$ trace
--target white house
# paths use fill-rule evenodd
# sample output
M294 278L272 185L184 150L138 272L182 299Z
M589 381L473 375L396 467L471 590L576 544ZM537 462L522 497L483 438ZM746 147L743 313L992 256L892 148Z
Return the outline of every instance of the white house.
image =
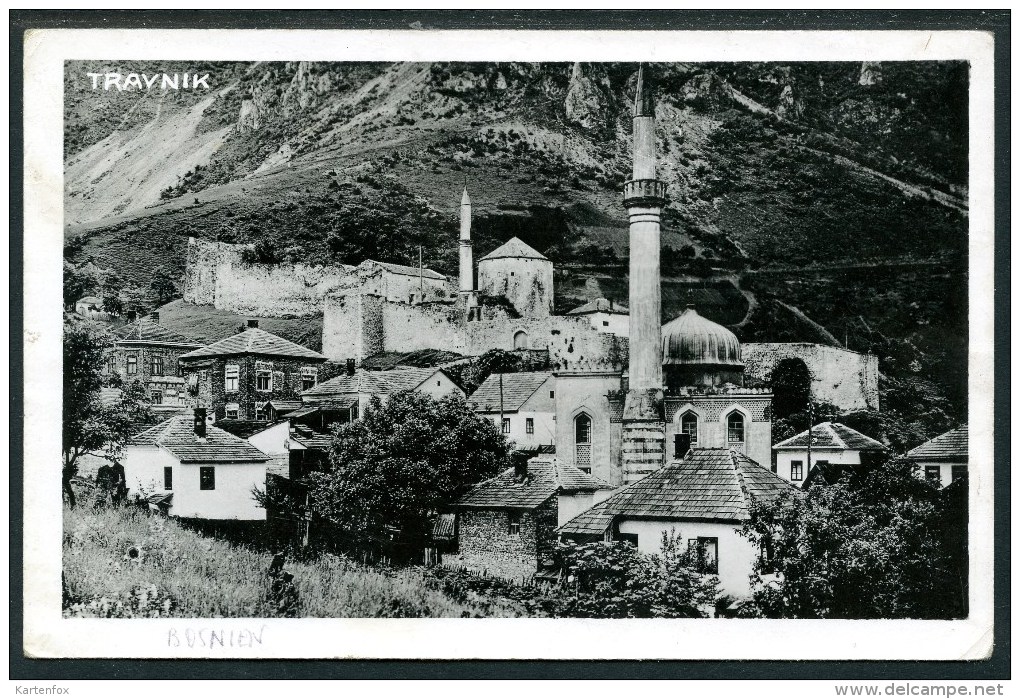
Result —
M477 413L489 419L518 449L527 450L543 445L555 445L555 378L551 372L520 372L518 373L490 374L469 399Z
M148 497L157 493L171 494L169 514L176 517L216 520L265 520L267 512L253 499L253 488L265 489L267 463L271 458L248 442L206 422L204 409L195 409L195 415L173 417L133 437L126 446L123 464L130 496Z
M290 472L290 452L293 447L290 438L291 425L287 419L272 422L224 419L215 422L215 426L235 436L247 441L269 457L267 464L267 472L287 477Z
M329 379L302 393L301 397L306 409L314 407L337 407L348 406L351 420L364 412L373 396L379 396L384 402L391 393L409 390L417 391L438 399L452 393L464 397L464 392L441 368L400 368L384 371L368 371L361 369ZM297 411L288 417L302 416L303 411Z
M595 330L624 337L628 337L629 329L629 312L626 306L605 298L598 298L566 312L568 316L585 316Z
M870 457L879 455L887 451L885 446L876 440L840 423L824 422L812 427L810 438L810 454L808 448L808 430L802 432L778 443L773 446L775 472L784 479L798 485L802 485L813 467L824 468L828 465L865 465Z
M702 573L719 575L721 593L743 598L750 593L750 577L759 554L752 542L739 533L743 523L748 520L750 500L772 501L784 493L799 494L800 490L742 454L723 448L691 449L683 460L672 463L617 491L602 502L584 511L559 528L561 539L579 541L630 541L643 553L660 553L663 534L679 537L698 554Z
M937 479L942 488L959 479L966 479L968 471L968 428L966 424L940 435L906 453L906 457L921 466L924 477L934 480Z

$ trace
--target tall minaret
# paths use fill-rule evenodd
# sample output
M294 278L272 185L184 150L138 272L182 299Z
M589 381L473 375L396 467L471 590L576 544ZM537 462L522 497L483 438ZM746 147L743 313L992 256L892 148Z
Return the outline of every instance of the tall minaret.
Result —
M465 186L463 192L460 210L460 236L459 243L460 247L459 266L459 290L462 295L474 291L473 254L471 236L471 201Z
M643 67L639 67L633 117L633 178L624 186L624 202L629 218L629 291L630 313L629 346L629 387L624 410L623 470L625 483L633 482L664 465L663 381L662 376L660 257L660 229L661 209L666 200L666 184L656 178L654 99L651 87L645 79Z

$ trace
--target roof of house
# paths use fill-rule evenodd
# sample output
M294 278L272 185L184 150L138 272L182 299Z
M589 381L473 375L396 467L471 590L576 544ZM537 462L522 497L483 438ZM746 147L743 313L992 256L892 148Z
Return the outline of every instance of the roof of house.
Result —
M182 345L197 348L201 347L201 343L193 339L180 334L152 321L148 315L126 325L116 328L113 332L120 342L137 342L160 343Z
M285 421L278 421L274 422L234 419L220 419L214 424L219 428L224 430L235 436L246 439L256 434L260 433Z
M94 296L82 296L75 304L82 304L80 303L91 304L101 304L103 300L98 297Z
M581 471L575 467L549 459L528 462L528 473L522 480L516 476L515 468L509 468L498 475L477 485L456 503L457 507L490 509L518 508L529 509L537 507L559 492L593 491L612 488L608 484Z
M617 518L685 520L739 522L747 519L749 501L753 498L769 501L785 493L800 493L799 489L744 455L721 448L692 449L682 461L674 462L617 492L604 501L581 513L558 529L565 534L586 535L603 534Z
M437 540L451 540L455 538L456 515L451 513L444 513L438 515L434 523L432 533L433 538Z
M391 273L419 277L419 268L415 267L392 263L375 261L376 260L364 260L362 265L375 264ZM447 279L444 275L427 268L421 268L421 276L425 278L441 280Z
M406 352L386 351L371 355L361 361L360 367L367 370L389 370L404 367L418 368L435 367L464 358L463 355L444 350L432 349L423 349Z
M270 407L277 412L277 414L282 416L300 409L303 405L300 400L293 400L273 399L265 403L266 407Z
M582 305L568 311L566 315L580 315L596 313L607 313L625 315L629 315L629 310L627 306L610 300L605 298L597 298Z
M547 371L541 372L524 372L496 374L490 374L474 393L470 396L469 401L476 404L479 410L486 411L500 411L500 377L502 377L502 397L503 411L518 411L530 397L536 393L546 381L552 377L552 373Z
M332 442L332 434L317 431L305 425L293 425L290 431L291 439L295 440L307 448L320 450L324 451L328 449Z
M223 356L253 354L271 356L299 358L316 361L325 361L326 357L317 352L258 328L247 328L245 331L180 356L183 361Z
M352 375L344 374L325 381L301 393L305 397L319 397L340 394L366 393L376 395L385 395L404 390L413 390L440 370L432 367L422 368L405 367L386 371L366 371L360 368Z
M913 460L922 461L966 461L968 457L968 425L964 425L938 436L927 442L907 452L907 457Z
M811 447L826 449L845 449L863 451L883 451L887 448L880 442L840 423L826 422L811 427ZM774 445L774 449L806 449L808 445L808 431L806 430Z
M505 243L486 255L479 260L481 261L502 258L525 258L543 260L549 259L515 236Z
M140 446L158 446L171 453L183 463L235 463L264 462L269 460L268 456L243 439L213 425L206 425L206 441L199 441L194 434L193 421L190 416L175 416L132 437L129 441L129 445Z

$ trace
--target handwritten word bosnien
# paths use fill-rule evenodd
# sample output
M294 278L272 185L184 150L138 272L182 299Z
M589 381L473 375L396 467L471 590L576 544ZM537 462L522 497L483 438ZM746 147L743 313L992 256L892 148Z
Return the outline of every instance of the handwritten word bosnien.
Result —
M246 629L235 630L200 628L185 628L180 632L175 628L171 627L168 632L167 642L169 647L174 648L182 647L193 648L249 648L262 645L266 626L262 625L258 630Z
M158 87L163 90L196 89L202 88L209 89L209 74L176 73L172 74L161 73L150 75L143 73L129 73L125 75L118 73L91 73L85 73L91 80L93 90L101 89L108 91L112 88L122 91L135 89L140 90L150 90Z

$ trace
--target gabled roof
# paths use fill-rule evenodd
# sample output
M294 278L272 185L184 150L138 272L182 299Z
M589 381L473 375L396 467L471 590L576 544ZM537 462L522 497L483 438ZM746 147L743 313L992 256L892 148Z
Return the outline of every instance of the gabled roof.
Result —
M352 375L340 375L319 384L301 394L304 398L325 398L333 395L361 393L376 395L387 395L398 391L415 389L440 370L435 368L412 368L408 367L385 371L366 371L360 368Z
M968 461L968 426L964 425L938 436L927 442L907 452L907 457L916 461Z
M312 361L325 361L326 357L317 352L258 328L249 328L242 332L181 356L180 359L185 361L205 358L252 354L268 356L300 358Z
M742 454L720 448L692 449L682 461L674 462L633 484L622 489L604 501L583 512L562 526L559 531L568 535L601 535L619 518L741 522L749 518L748 507L751 497L770 502L784 493L800 493L799 489Z
M520 372L516 373L490 374L468 400L477 405L480 411L500 411L500 377L502 377L502 392L503 410L512 412L519 410L530 397L552 376L552 372Z
M90 304L102 304L102 299L98 297L94 296L84 296L77 300L76 305L81 303Z
M419 268L415 267L385 262L381 262L369 259L362 262L360 266L376 265L391 273L417 277L419 276ZM425 278L439 280L445 280L446 276L427 268L421 268L421 276Z
M840 423L826 422L811 427L811 447L825 449L845 449L863 451L883 451L887 448L880 442ZM808 431L806 430L774 445L773 449L806 449L808 445Z
M310 449L316 449L324 451L328 449L332 442L332 434L317 431L305 425L293 425L290 431L291 439Z
M119 343L141 342L148 343L182 345L195 348L202 347L201 343L180 334L152 321L150 317L146 316L132 323L116 328L113 332Z
M457 507L488 509L521 508L532 509L542 504L558 492L572 492L611 489L610 485L581 471L575 467L550 460L535 460L528 463L528 473L522 480L516 477L514 468L509 468L495 477L477 485L456 503Z
M224 419L216 421L215 425L219 428L224 430L235 436L245 439L278 425L285 421L282 420L274 422L234 419Z
M597 313L605 313L625 315L629 315L629 310L626 305L611 301L605 298L597 298L573 309L568 311L566 315L581 315Z
M302 404L300 400L273 399L265 403L266 407L271 407L278 415L283 416L302 408Z
M513 237L505 243L480 259L480 261L502 258L522 258L544 260L549 259L525 243L517 237Z
M240 463L263 462L270 460L268 456L243 439L213 425L206 425L206 441L199 441L194 434L193 421L190 416L176 416L136 435L129 441L129 445L140 446L157 446L163 448L184 463Z

